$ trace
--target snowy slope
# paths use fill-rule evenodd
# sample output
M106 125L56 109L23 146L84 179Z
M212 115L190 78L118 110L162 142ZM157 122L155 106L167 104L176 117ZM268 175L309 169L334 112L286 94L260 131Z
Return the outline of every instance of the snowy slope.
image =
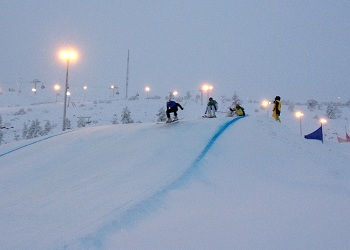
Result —
M281 124L277 123L263 112L254 112L255 106L247 107L249 116L238 120L226 117L220 112L217 119L198 119L198 113L204 108L196 104L188 104L180 114L185 118L182 122L169 125L157 124L151 121L142 123L94 126L51 135L47 137L5 144L0 146L0 216L1 220L0 233L1 249L345 249L349 248L350 194L349 147L344 144L336 144L330 139L323 144L319 141L305 140L299 134L298 122L293 125L285 112Z

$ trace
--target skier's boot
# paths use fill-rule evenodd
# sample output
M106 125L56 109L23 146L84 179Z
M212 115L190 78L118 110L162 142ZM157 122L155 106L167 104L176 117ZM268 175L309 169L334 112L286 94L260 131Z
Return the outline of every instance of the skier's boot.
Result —
M173 121L177 121L178 119L178 117L176 115L173 120Z
M172 122L171 118L168 118L166 121L166 123L168 123Z

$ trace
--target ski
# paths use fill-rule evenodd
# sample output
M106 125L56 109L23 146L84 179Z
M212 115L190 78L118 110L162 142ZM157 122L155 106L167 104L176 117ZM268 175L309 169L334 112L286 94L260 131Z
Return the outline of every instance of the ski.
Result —
M176 123L182 120L183 120L183 118L179 118L181 119L173 120L170 122L157 122L157 124L171 124Z

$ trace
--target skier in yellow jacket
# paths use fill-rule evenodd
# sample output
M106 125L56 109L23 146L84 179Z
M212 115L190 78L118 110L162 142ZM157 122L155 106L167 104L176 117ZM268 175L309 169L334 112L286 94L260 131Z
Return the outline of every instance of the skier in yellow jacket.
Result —
M281 104L280 100L281 100L280 96L276 96L275 99L273 109L273 113L272 115L276 120L277 121L281 122L280 118L281 108Z

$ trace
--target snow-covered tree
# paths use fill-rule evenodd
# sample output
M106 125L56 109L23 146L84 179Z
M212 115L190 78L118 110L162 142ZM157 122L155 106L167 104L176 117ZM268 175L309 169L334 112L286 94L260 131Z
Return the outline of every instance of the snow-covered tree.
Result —
M242 103L242 102L239 98L239 97L236 93L235 91L234 94L232 97L232 105L233 103L236 107L236 105L241 105Z
M313 99L311 99L307 101L307 107L310 111L314 111L317 107L319 105L317 101Z
M67 117L65 120L65 127L66 129L70 129L71 127L71 122Z
M44 129L44 134L47 135L52 129L52 127L49 121L48 120L45 124Z
M77 122L77 126L78 128L85 127L86 126L86 122L84 118L83 117L79 117L78 121Z
M28 131L28 127L26 123L24 123L22 133L22 138L25 139L26 139Z
M187 91L186 94L183 99L186 100L190 100L192 96L191 95L190 91Z
M121 122L124 124L134 123L133 122L133 120L132 120L130 115L131 113L128 108L129 107L125 107L122 112L121 118Z
M346 101L348 102L345 102L344 106L345 104L345 106L350 108L350 100Z
M289 102L288 107L288 109L290 112L294 112L294 103L293 102Z
M20 137L17 133L16 131L14 134L14 141L19 141L20 139Z
M158 122L163 121L167 120L166 119L166 113L164 107L161 107L158 111L158 115L157 113L158 118L157 120Z
M112 124L118 124L118 121L117 114L114 114L112 120Z
M21 115L26 114L25 110L22 108L20 110L14 113L14 115Z
M2 116L0 114L0 129L2 126Z
M29 139L38 137L42 135L43 135L43 131L37 118L35 121L33 120L30 127L29 127L26 135L26 139Z
M3 138L3 133L1 129L0 130L0 146L2 144Z
M340 117L341 112L339 108L333 104L329 103L327 106L326 112L326 116L330 119L336 119Z

